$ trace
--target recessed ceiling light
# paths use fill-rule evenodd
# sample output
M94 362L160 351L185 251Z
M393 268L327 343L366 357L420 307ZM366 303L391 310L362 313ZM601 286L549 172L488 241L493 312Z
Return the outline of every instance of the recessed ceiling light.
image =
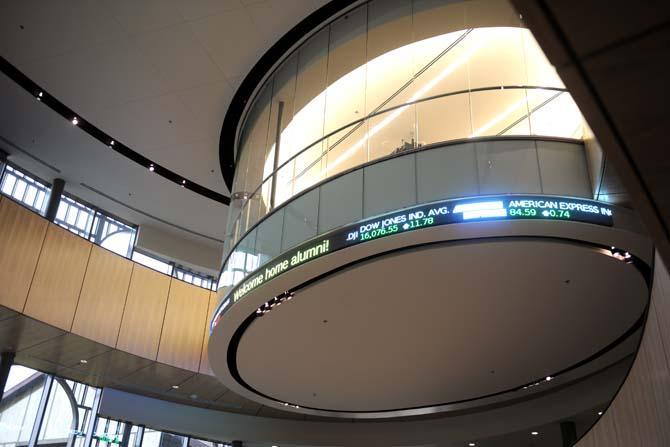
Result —
M86 364L88 363L87 360L83 359L81 359L80 362L82 364Z
M553 378L551 376L547 376L545 380L547 381L551 381Z
M597 416L602 416L603 412L601 411L600 410L597 414L599 415Z
M470 447L475 447L476 445L476 443L472 442L471 442L467 445Z
M114 146L115 142L116 141L112 140L111 139L110 146Z
M532 434L530 435L536 436L540 434L538 433L540 432L534 431L530 433Z
M74 117L71 122L72 122L73 125L78 125L79 121L77 117Z
M150 172L154 172L155 168L153 164L152 163L149 167Z
M41 99L43 96L43 92L39 91L41 92L38 92L37 96L37 100L40 101L41 101Z
M186 180L182 180L182 184L186 184Z
M179 385L174 385L173 384L172 389L179 389Z

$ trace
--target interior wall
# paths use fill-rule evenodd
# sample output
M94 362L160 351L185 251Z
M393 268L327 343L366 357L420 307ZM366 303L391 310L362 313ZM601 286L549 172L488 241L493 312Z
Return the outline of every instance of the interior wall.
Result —
M655 257L655 265L650 310L644 335L637 358L629 375L618 395L599 421L576 446L581 447L620 447L643 446L653 447L670 445L670 426L667 422L670 417L670 324L670 274L657 253Z
M215 243L207 244L177 236L155 227L151 226L143 225L140 229L136 245L140 250L164 258L173 259L185 266L192 268L203 273L207 273L218 276L222 260L223 245ZM220 222L214 222L213 225L224 225Z

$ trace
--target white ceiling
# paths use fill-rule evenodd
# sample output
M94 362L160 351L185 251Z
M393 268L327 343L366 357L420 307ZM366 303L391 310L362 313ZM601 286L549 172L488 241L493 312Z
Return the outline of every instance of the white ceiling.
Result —
M345 411L376 411L432 405L475 398L518 387L572 366L598 352L626 332L644 312L648 292L644 280L634 267L582 246L537 240L515 240L452 245L443 245L391 254L337 273L295 292L295 298L254 322L243 335L236 355L240 376L255 389L278 400L314 408Z
M228 194L220 172L218 140L222 122L231 98L244 77L259 58L282 36L307 15L325 4L327 0L101 0L61 2L25 0L0 3L0 54L49 93L103 131L145 156L197 183L224 194ZM71 187L83 182L139 209L178 225L217 239L224 239L226 207L183 190L157 176L146 177L144 170L112 153L81 132L58 124L59 116L50 117L36 101L26 102L13 83L2 76L3 117L0 135L31 154L45 159L60 169ZM39 174L50 180L58 175L36 165ZM133 212L114 209L121 217L132 218ZM105 204L84 193L91 202L104 208ZM3 144L16 159L15 148ZM93 155L88 148L99 145ZM185 208L182 204L188 201L194 202Z

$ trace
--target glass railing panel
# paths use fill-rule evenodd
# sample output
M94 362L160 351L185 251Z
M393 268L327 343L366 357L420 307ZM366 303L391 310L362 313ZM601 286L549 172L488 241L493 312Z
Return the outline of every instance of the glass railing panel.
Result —
M542 193L539 175L537 154L534 141L530 140L513 140L493 141L480 141L475 143L477 154L480 194L536 193Z
M242 268L245 274L245 275L256 269L258 266L258 258L255 254L255 247L256 241L257 229L255 229L248 233L240 242L237 248L239 252L244 254L245 259Z
M416 204L415 156L411 154L386 160L379 163L369 165L364 168L364 185L363 190L364 218L380 214L389 211L410 206Z
M294 191L294 195L308 188L321 181L325 176L326 160L324 156L323 149L325 145L322 140L310 147L295 158Z
M579 109L570 94L566 92L550 90L535 89L528 91L529 106L530 112L530 133L534 135L582 139L584 135L584 120Z
M416 104L418 147L420 148L424 146L442 142L467 138L473 133L470 109L470 93L463 93L421 102Z
M416 130L415 126L416 118L416 105L406 105L370 118L368 122L368 161L391 155L413 150L416 148Z
M260 188L259 193L260 194L259 201L259 220L271 212L272 208L271 206L272 194L272 190L274 182L273 177L275 176L271 176L265 179Z
M473 131L471 137L507 135L529 135L530 129L528 117L529 111L525 89L497 89L482 91L472 92L470 96L471 100L471 107Z
M247 227L252 228L260 220L262 216L261 212L262 202L262 196L260 187L251 193L248 199L248 203L246 204L247 222Z
M294 172L295 160L291 159L278 169L275 176L276 180L274 188L274 207L278 207L294 195L293 187L294 183Z
M467 197L479 194L477 167L477 161L475 151L475 143L465 143L416 152L417 192L418 202L423 203L457 197Z
M535 144L537 149L541 181L543 193L576 197L593 198L593 194L590 183L586 158L584 154L584 146L580 144L568 144L563 142L536 140Z
M320 196L318 218L318 234L362 219L363 215L363 170L359 169L325 183L320 188Z
M324 155L326 160L326 177L330 177L342 172L363 164L368 161L368 145L367 122L361 122L348 127L327 138L327 148Z
M277 256L281 253L284 214L285 208L279 208L262 222L257 228L256 242L254 251L258 257L258 264L262 265L269 260Z
M287 204L285 210L282 238L282 251L297 245L317 235L319 200L319 189L315 188Z

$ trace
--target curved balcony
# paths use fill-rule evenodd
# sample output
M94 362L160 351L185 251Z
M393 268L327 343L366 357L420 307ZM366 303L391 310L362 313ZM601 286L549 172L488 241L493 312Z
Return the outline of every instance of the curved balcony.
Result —
M225 263L220 285L236 285L259 267L288 250L306 241L339 227L388 212L440 200L498 194L553 194L589 199L592 195L582 141L567 139L500 136L434 145L417 150L400 151L371 163L356 166L303 191L283 203L243 232L240 226L236 226L236 234L241 236ZM262 204L262 200L249 198L243 209L250 213L253 207Z

